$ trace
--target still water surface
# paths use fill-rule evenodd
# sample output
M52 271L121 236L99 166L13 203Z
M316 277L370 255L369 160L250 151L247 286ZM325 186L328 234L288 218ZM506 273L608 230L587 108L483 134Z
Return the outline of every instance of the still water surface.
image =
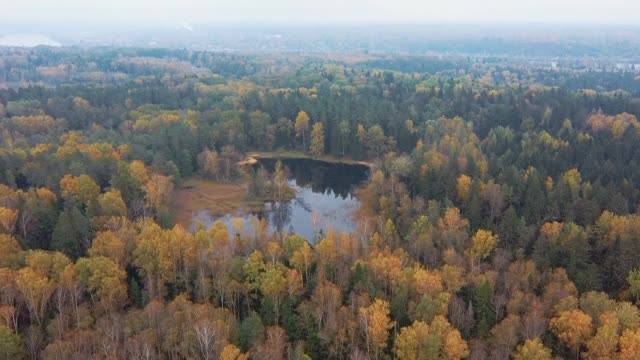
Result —
M337 164L307 159L283 159L282 161L287 170L289 184L297 190L296 198L286 202L266 202L263 210L246 214L228 214L222 217L211 216L206 210L195 213L193 224L201 222L208 228L217 220L221 220L231 227L231 218L243 218L246 224L253 216L266 219L271 230L297 233L313 243L319 238L321 233L326 231L329 225L337 232L350 232L353 227L352 213L360 204L353 194L354 187L362 184L367 179L369 168L363 165ZM260 159L257 166L264 166L271 174L274 170L276 160L270 159Z

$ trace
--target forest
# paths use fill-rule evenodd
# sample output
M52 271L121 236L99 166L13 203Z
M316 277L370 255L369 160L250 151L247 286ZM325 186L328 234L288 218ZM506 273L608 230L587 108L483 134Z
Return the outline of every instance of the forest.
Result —
M363 53L289 53L217 52L171 49L97 47L87 48L0 48L0 359L219 359L223 360L394 359L640 359L640 72L633 63L615 65L594 55L555 60L506 55L386 55ZM368 178L356 191L360 206L353 213L355 229L348 233L328 230L313 241L287 231L271 231L264 220L221 222L191 230L176 219L176 193L189 178L244 185L251 197L279 199L289 196L281 164L273 174L242 164L248 152L287 151L319 159L358 161L371 165Z

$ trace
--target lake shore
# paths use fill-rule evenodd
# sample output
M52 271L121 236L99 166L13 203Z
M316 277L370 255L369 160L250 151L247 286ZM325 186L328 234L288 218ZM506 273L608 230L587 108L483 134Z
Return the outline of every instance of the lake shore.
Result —
M276 151L270 152L254 151L246 153L246 159L240 162L239 165L252 165L258 162L258 159L308 159L316 161L320 161L333 164L337 164L358 165L365 166L370 168L374 168L374 163L370 162L345 158L340 158L328 155L324 155L320 157L316 157L299 151Z

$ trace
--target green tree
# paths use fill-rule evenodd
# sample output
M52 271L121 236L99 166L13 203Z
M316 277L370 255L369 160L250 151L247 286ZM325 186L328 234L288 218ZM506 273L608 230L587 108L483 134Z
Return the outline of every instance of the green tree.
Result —
M77 206L72 204L67 204L60 216L53 232L52 239L52 246L54 250L61 251L72 259L76 259L86 254L87 249L90 245L91 233L91 228L89 220Z
M238 337L238 343L243 351L247 351L252 348L260 337L264 332L264 327L262 321L260 317L256 312L252 312L249 316L242 321L240 325Z
M0 325L0 358L5 359L12 359L19 360L24 358L24 356L22 340L19 335L14 333L11 329L3 325Z
M476 334L483 337L488 335L490 330L494 326L496 321L495 317L495 313L492 307L493 295L493 285L487 280L482 280L476 287L473 292L473 308L476 319Z
M341 150L341 153L343 157L345 156L345 152L350 140L351 130L351 128L349 122L345 120L342 120L338 125L338 138Z
M627 276L627 281L629 285L629 292L632 296L636 298L636 300L640 299L640 269L635 269L631 271L630 271Z

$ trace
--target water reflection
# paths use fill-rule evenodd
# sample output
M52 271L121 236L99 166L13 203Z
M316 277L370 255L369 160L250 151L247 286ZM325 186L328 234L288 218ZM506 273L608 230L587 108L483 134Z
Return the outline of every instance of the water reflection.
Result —
M243 218L247 224L252 216L267 220L271 231L286 232L294 232L313 242L330 226L337 231L351 232L353 225L352 212L359 206L359 202L352 194L353 188L365 181L368 175L368 167L360 165L335 164L305 159L289 159L282 161L286 168L289 184L297 190L296 197L290 201L265 203L264 210L247 214L228 214L223 217L212 217L205 211L201 211L194 216L194 223L203 222L208 228L217 220L221 220L229 225L231 230L231 220L235 217ZM274 171L276 160L262 159L258 162L270 172Z
M362 165L342 164L331 163L307 159L286 159L282 161L289 172L289 178L294 179L296 184L301 187L310 187L314 193L332 193L345 199L352 195L353 185L358 185L366 180L368 173L368 167ZM263 166L271 173L274 171L277 160L271 159L260 159L256 166Z

